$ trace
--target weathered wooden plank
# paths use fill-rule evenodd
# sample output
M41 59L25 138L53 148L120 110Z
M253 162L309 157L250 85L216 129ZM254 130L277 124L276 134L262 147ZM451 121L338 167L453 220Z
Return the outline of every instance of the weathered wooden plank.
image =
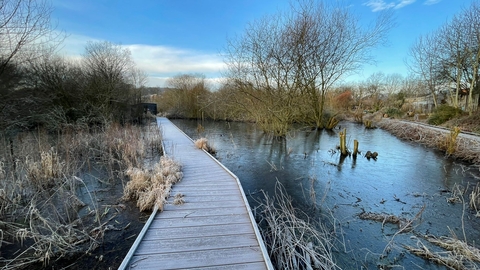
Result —
M177 194L183 194L184 196L207 197L224 197L237 196L241 196L241 194L237 189L215 190L197 190L199 189L189 190L184 190L184 192L177 191L177 189L173 189L171 193L169 199L171 200ZM188 185L184 187L188 188ZM190 187L190 189L193 189L193 187Z
M186 238L193 237L217 236L222 235L240 235L250 233L252 232L251 224L222 224L220 225L216 225L197 227L184 227L166 228L160 227L154 228L150 227L146 234L144 239L152 240L161 239L169 239L177 235L180 235Z
M188 178L186 179L194 178L190 181L193 183L206 182L212 181L210 182L223 182L223 181L227 182L231 182L235 183L231 176L226 175L224 176L215 175L211 174L199 175L189 176L184 174L184 177Z
M183 238L183 236L177 235L179 238L155 240L144 240L137 249L136 255L140 256L141 255L160 254L178 252L201 251L205 250L247 247L257 246L258 244L254 234L252 233L239 236L237 235L225 235L219 236L199 237Z
M216 203L214 202L238 201L241 196L240 194L231 194L227 195L223 194L219 194L211 196L206 196L200 193L188 192L182 192L184 202L188 203L201 202L209 202ZM179 205L173 205L179 208L181 208L185 205L183 204ZM171 197L170 199L172 201L173 201ZM171 204L166 204L169 205Z
M178 183L173 191L176 192L183 193L188 191L192 191L199 190L197 191L216 190L223 190L236 189L238 192L238 186L237 186L233 184L226 184L228 185L222 184L216 185L212 183L213 184L200 184L196 185L192 184L186 184L182 185L182 183Z
M174 196L178 193L185 194L183 195L187 196L190 194L190 196L196 195L194 196L223 196L221 195L227 196L233 193L239 193L238 188L236 189L230 189L220 190L209 188L204 188L193 186L185 186L185 190L181 190L177 188L173 189L171 195Z
M211 269L220 270L256 270L265 269L266 267L264 262L257 262L255 263L244 263L240 264L222 265L218 265L210 267L199 267L191 268L189 269L200 270L213 270Z
M222 188L222 186L229 187L238 187L237 183L236 183L230 179L221 178L213 176L211 176L211 177L207 179L203 178L204 179L200 178L190 180L187 182L182 181L176 184L176 188L187 186L218 186L218 188Z
M130 267L132 269L186 269L198 267L210 267L259 262L264 261L261 252L258 248L248 247L239 247L241 248L222 249L188 252L173 253L137 256L132 257Z
M194 217L207 216L230 215L241 214L245 213L245 206L235 207L230 207L204 208L200 208L196 209L195 207L188 209L184 209L172 208L169 204L168 207L166 206L163 211L156 216L157 219L168 218L179 218Z
M218 170L212 169L214 170L209 170L208 167L209 165L210 167L215 166L212 164L206 164L202 166L202 168L195 169L188 167L183 167L182 171L184 176L189 176L194 175L195 177L199 177L204 178L213 176L218 177L226 177L232 179L232 176L228 173L224 171Z
M185 199L185 203L181 205L173 205L168 209L173 210L175 206L176 208L180 210L193 209L213 209L219 207L240 207L245 205L238 201L206 201L199 201L193 202L188 200L190 199L186 198Z
M250 222L248 215L244 214L239 215L232 215L201 217L191 217L181 218L163 219L159 219L155 216L155 220L150 227L155 228L176 227L199 226L214 225L225 224L246 223Z

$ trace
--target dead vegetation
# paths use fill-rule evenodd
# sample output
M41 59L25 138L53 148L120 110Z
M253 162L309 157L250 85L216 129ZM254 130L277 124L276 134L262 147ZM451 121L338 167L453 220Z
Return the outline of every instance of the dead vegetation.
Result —
M446 154L459 159L471 162L477 165L480 165L480 140L471 139L461 136L457 137L458 133L454 130L451 132L433 129L427 126L417 125L416 123L412 123L387 119L384 119L376 124L381 127L381 128L388 131L397 137L423 144L429 147L439 149L446 152Z
M264 200L258 201L259 205L255 210L257 220L271 259L273 264L276 269L341 269L335 263L332 250L336 241L333 232L322 223L313 221L309 218L307 214L296 208L292 205L292 201L281 184L277 183L275 195L272 198L263 192Z
M405 219L407 218L398 217L394 215L390 215L382 213L363 212L358 215L360 219L367 220L371 220L379 222L381 222L383 227L386 223L395 224L397 225L399 229L404 228L403 232L404 231L409 231L412 229L411 224L411 220Z
M468 244L464 241L460 240L454 235L451 237L436 237L432 235L423 235L422 238L430 243L443 249L442 251L434 251L430 249L420 240L417 241L417 246L413 247L407 245L403 247L415 255L452 269L462 270L467 269L479 269L480 255L480 250L477 248Z
M216 153L216 151L214 147L213 147L209 144L207 139L202 137L202 138L195 140L194 145L199 149L201 149L211 154L211 155L215 155Z
M170 158L162 156L159 163L155 165L153 169L129 168L126 173L130 179L125 188L123 198L126 200L134 200L141 211L152 210L155 206L163 212L163 207L170 193L172 186L179 181L180 181L183 175L181 171L181 166L176 162Z
M480 217L480 183L477 183L476 185L471 192L469 198L469 204L470 208L474 210L476 213L476 217Z
M463 203L462 224L463 240L459 239L454 232L450 229L451 237L443 236L438 237L433 235L420 235L417 242L416 247L406 245L402 245L406 250L415 255L452 269L456 269L460 270L467 269L480 269L480 249L468 243L467 240L464 227L464 216L467 203L464 197L467 193L467 189L459 185L455 184L451 193L451 195L447 200L448 203ZM478 183L470 193L470 208L477 211L478 214L476 202L478 194L479 187ZM433 249L420 240L423 239L430 243L439 248Z
M66 128L62 133L53 135L40 130L35 132L22 133L10 138L0 137L0 265L3 270L14 269L23 269L48 265L62 258L70 258L92 252L102 245L106 231L112 230L122 230L129 226L116 223L115 218L121 213L121 208L110 205L102 205L98 200L94 186L107 188L123 181L124 170L130 166L141 167L148 153L158 155L161 150L160 132L157 127L142 127L113 125L94 132Z

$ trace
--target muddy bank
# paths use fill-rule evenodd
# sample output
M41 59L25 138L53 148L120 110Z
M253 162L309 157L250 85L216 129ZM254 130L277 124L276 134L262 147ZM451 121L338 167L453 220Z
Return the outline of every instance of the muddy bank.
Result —
M420 123L385 118L376 123L377 126L389 132L393 135L399 138L419 143L428 147L446 151L447 147L447 140L451 134L450 130ZM480 169L480 137L474 134L460 133L457 138L454 152L450 156L460 160L470 162Z

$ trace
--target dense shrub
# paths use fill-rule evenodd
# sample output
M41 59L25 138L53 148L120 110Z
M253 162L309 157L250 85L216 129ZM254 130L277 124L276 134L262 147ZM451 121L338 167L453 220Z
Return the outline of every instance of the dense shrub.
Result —
M390 117L402 117L404 113L399 109L397 108L391 107L387 109L385 113Z
M440 125L453 118L462 114L462 110L448 105L441 105L436 108L435 109L432 115L430 116L428 120L427 120L429 124L436 125Z

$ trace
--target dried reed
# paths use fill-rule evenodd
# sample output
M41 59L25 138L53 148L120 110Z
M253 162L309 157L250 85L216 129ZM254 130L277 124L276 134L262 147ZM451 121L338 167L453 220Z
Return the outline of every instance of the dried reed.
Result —
M164 204L170 193L171 187L181 179L183 175L181 171L181 167L178 163L171 159L163 156L155 166L153 170L134 168L128 169L126 173L130 178L130 179L125 188L123 198L126 200L137 200L137 205L141 211L152 210L156 205L162 212Z
M464 241L457 239L453 233L453 237L436 237L432 235L425 235L421 237L427 241L447 251L432 251L423 243L419 240L417 243L417 247L408 246L404 246L408 251L415 255L432 261L438 264L443 265L449 268L461 270L466 269L479 269L480 255L480 249L479 249L468 244Z
M198 139L194 142L195 146L199 149L201 149L213 155L217 154L215 148L211 146L206 138L201 138L199 139Z
M436 148L444 151L448 154L447 150L446 139L449 134L447 131L438 130L408 122L391 120L389 119L384 119L377 123L378 126L388 131L399 138L417 142L432 148ZM480 141L461 136L457 136L455 142L455 151L450 155L453 157L471 162L476 165L480 165Z
M173 204L176 205L181 205L185 203L184 196L184 195L180 193L176 193L178 194L175 194Z
M105 177L113 181L123 174L123 170L133 165L142 168L149 148L156 153L161 149L161 137L158 128L150 127L143 129L141 127L112 125L98 132L85 131L73 128L66 128L60 133L53 136L41 130L37 132L21 133L11 138L0 137L0 152L0 246L1 250L0 267L6 270L39 267L38 262L46 267L53 260L63 257L69 257L90 252L102 244L105 231L114 228L115 224L112 219L117 215L117 211L109 211L109 206L99 206L94 192L88 189L89 185L78 177L80 172L87 173L94 166L97 174L111 174ZM87 191L88 201L81 201L79 187ZM11 254L3 251L11 250L14 243L17 250ZM104 187L105 182L97 177ZM86 215L79 213L83 209Z
M259 205L255 210L261 233L267 247L272 262L277 269L340 269L334 261L332 251L335 239L332 234L324 224L312 222L307 215L292 205L292 199L287 195L283 186L277 182L275 197L270 197L263 191L264 198L263 201L258 201Z
M477 183L476 185L471 192L469 198L469 204L470 208L476 211L476 215L477 217L480 216L479 210L480 206L480 183Z

